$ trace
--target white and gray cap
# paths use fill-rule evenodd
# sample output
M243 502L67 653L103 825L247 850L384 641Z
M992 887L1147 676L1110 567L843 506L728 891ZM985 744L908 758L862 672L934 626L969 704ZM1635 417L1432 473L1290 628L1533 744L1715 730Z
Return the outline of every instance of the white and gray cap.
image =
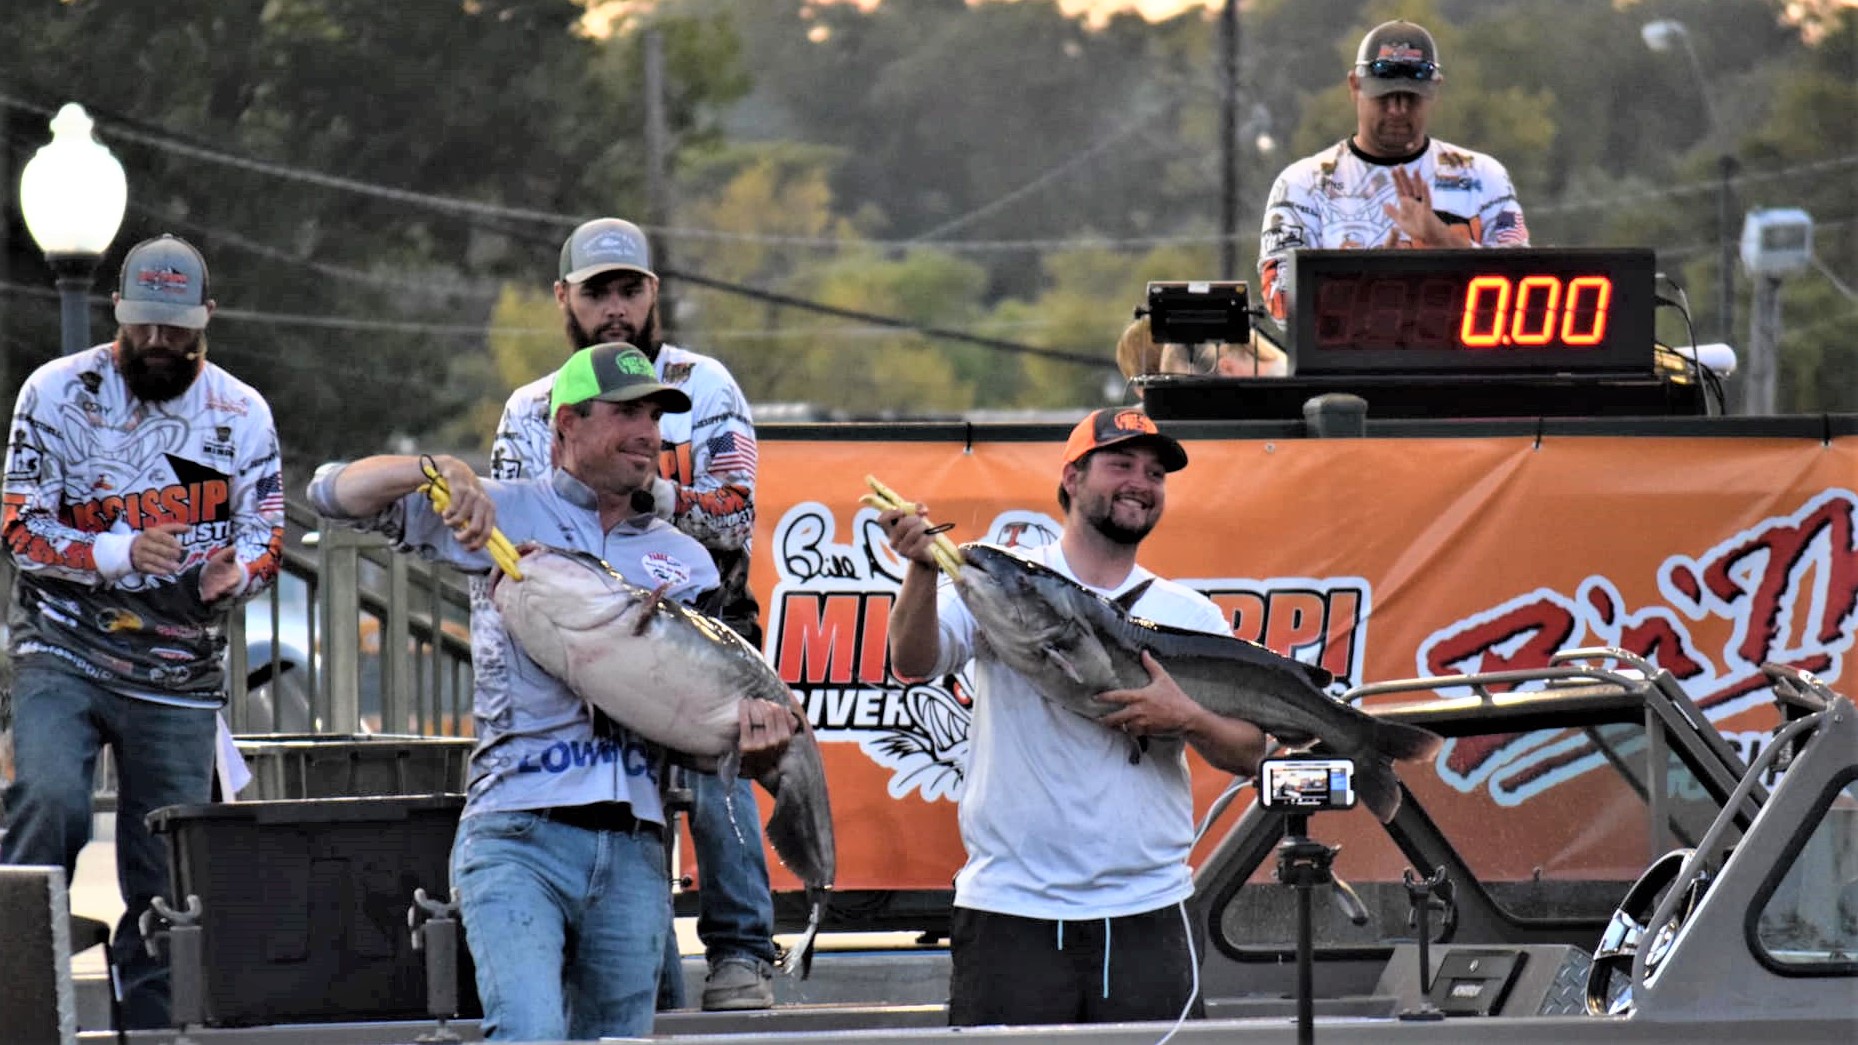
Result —
M191 244L168 233L156 238L142 241L130 249L123 262L115 314L117 322L127 325L154 324L201 330L208 322L208 273L204 258Z
M619 270L634 271L654 277L646 235L636 224L618 218L601 218L588 221L577 227L562 245L558 277L565 283L580 283L603 272Z

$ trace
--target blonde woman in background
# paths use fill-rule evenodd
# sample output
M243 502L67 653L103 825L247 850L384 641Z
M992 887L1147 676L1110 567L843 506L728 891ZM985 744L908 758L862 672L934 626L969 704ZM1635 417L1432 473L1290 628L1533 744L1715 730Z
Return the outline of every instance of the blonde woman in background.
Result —
M1283 377L1289 374L1289 359L1282 350L1254 334L1247 344L1205 344L1190 346L1170 343L1158 344L1152 338L1149 320L1139 318L1127 326L1119 339L1116 351L1118 365L1126 380L1149 374L1189 374L1249 377ZM1143 388L1134 386L1139 399Z

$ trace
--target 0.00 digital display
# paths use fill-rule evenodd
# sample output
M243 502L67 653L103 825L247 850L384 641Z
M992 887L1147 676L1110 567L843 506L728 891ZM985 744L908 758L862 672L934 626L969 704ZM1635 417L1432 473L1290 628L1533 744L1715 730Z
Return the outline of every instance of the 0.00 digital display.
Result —
M1393 274L1324 279L1318 282L1314 330L1319 348L1418 349L1588 348L1605 345L1613 295L1613 282L1610 276L1459 274Z

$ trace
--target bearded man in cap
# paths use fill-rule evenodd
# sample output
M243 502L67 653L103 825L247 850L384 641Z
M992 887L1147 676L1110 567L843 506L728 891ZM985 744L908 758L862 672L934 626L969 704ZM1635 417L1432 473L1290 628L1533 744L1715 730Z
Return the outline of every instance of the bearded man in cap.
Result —
M659 473L639 498L639 505L701 542L714 558L723 582L703 608L761 648L758 604L747 584L758 447L748 402L721 361L662 341L657 280L644 231L629 221L607 217L583 222L562 244L554 292L572 350L606 340L635 344L651 361L659 380L690 395L692 410L664 416ZM752 1010L772 1006L773 905L759 819L729 813L756 808L748 779L740 778L731 791L714 774L680 770L689 788L689 824L700 879L698 929L709 967L700 1003L705 1010ZM493 443L491 474L506 479L540 474L551 462L547 406L554 375L547 375L515 391L508 400ZM665 1009L684 1006L680 957L673 937L668 944L662 1001Z
M15 407L5 469L3 538L17 570L8 614L16 777L5 795L7 829L0 855L9 864L62 866L68 882L92 829L92 788L98 751L108 745L117 774L116 857L125 910L110 945L121 983L123 1025L131 1029L169 1026L167 962L147 954L136 920L167 887L167 858L144 821L155 808L210 801L218 711L227 699L222 657L229 613L274 581L282 553L284 501L278 442L269 406L257 391L206 360L206 328L214 310L203 256L186 241L166 235L139 243L126 254L114 303L119 328L114 341L43 364L25 381Z
M1029 681L990 654L952 583L939 586L926 507L881 512L878 524L893 548L910 563L889 619L892 671L905 682L953 673L974 657L977 681L968 769L959 820L967 861L955 880L948 1021L953 1025L1078 1023L1176 1019L1205 1012L1196 984L1205 935L1183 907L1193 888L1187 858L1195 830L1185 749L1190 745L1217 769L1250 775L1263 753L1263 734L1254 724L1213 714L1192 700L1147 653L1148 686L1097 695L1123 708L1097 722L1044 700ZM1149 620L1186 629L1231 634L1224 613L1200 592L1157 576L1136 562L1139 546L1163 516L1168 476L1187 466L1186 450L1138 409L1104 409L1077 424L1064 450L1057 500L1064 516L1058 541L1032 550L1029 557ZM1131 758L1132 736L1142 744L1139 757Z
M1262 296L1273 317L1281 321L1289 315L1291 256L1296 249L1528 247L1529 233L1507 169L1491 156L1429 137L1428 126L1445 74L1434 39L1426 29L1410 22L1390 21L1375 27L1363 38L1346 79L1357 117L1356 133L1323 151L1292 163L1275 179L1265 206L1258 264Z

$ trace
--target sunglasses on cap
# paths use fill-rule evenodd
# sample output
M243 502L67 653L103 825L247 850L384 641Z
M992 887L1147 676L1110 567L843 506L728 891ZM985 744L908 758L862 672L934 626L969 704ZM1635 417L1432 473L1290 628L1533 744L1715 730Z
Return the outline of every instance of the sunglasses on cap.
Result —
M1361 64L1360 68L1364 69L1368 75L1383 79L1407 79L1417 81L1429 81L1434 79L1441 70L1434 62L1390 59L1377 59Z

